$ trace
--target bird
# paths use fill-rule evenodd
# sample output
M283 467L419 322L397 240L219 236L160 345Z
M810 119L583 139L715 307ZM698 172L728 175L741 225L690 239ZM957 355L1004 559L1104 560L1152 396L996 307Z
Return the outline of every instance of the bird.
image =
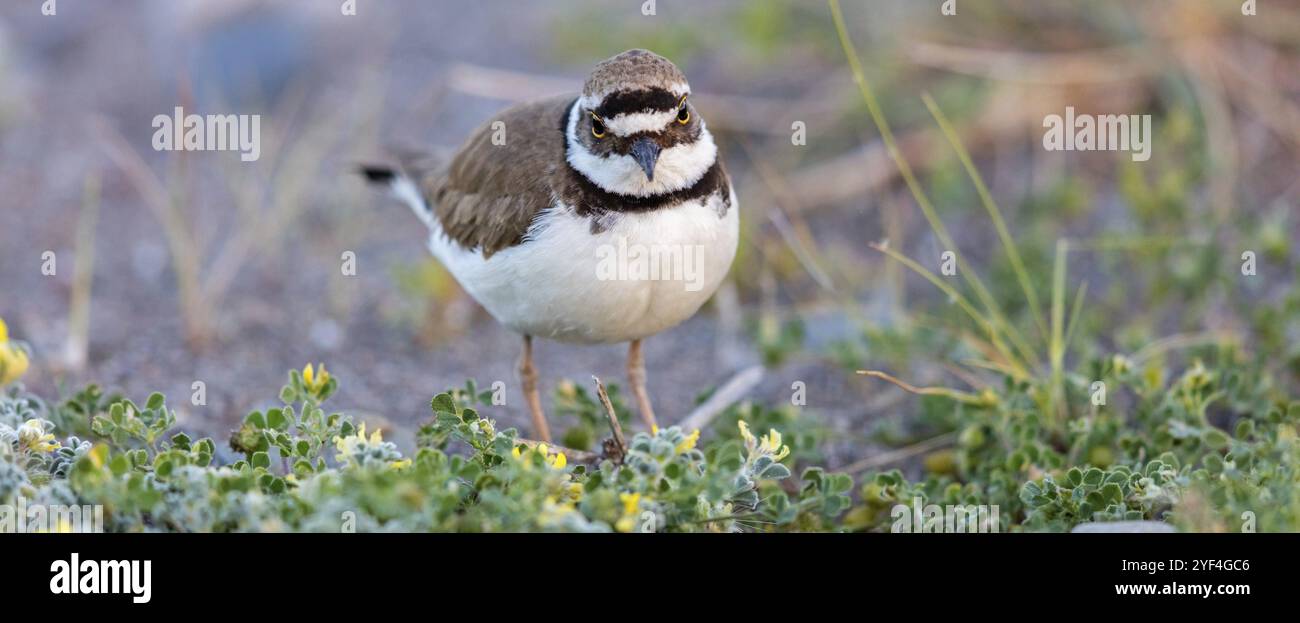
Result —
M691 100L691 88L683 72L669 59L645 49L631 49L597 63L578 92L514 104L479 126L449 158L439 160L426 151L394 150L387 163L361 165L363 176L409 207L428 229L427 249L497 322L523 337L518 373L536 438L550 443L551 434L540 399L533 338L576 344L628 343L626 375L642 421L652 430L659 430L647 388L642 342L691 318L722 284L736 255L739 228L738 201L711 132Z

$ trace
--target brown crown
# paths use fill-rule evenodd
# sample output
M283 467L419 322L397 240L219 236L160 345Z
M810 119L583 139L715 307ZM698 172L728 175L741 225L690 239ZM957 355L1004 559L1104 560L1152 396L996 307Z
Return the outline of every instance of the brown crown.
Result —
M669 60L659 55L644 49L632 49L603 61L596 66L586 81L583 91L584 97L602 97L614 92L656 89L671 89L676 86L688 84L684 74Z

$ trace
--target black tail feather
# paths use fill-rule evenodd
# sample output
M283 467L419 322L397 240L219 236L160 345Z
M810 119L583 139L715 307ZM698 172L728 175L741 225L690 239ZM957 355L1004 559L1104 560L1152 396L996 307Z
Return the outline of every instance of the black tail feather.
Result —
M358 166L358 172L362 174L370 183L383 185L390 184L397 178L397 172L392 168L387 166L363 164Z

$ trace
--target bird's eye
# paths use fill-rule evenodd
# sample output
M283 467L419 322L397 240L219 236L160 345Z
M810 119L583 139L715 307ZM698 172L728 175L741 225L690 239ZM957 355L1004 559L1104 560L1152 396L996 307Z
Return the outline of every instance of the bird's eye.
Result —
M691 119L690 111L686 104L685 98L684 97L679 106L677 117L678 124L687 124Z
M595 138L603 138L606 134L606 127L600 118L593 113L592 116L592 133Z

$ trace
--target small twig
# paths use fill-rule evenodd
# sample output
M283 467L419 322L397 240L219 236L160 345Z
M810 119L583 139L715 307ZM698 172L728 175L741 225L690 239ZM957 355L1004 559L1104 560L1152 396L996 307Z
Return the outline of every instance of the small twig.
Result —
M596 385L598 396L604 408L614 441L620 451L620 456L625 453L627 447L626 442L620 422L605 388L599 378L593 375L592 377Z
M679 423L682 429L688 431L705 428L713 418L746 395L760 382L764 375L764 367L756 365L738 372L715 392L703 403L697 407Z
M977 405L984 405L988 401L982 396L944 387L917 387L881 371L871 370L858 370L857 374L879 378L891 383L908 392L919 395L929 395L942 396L962 403Z
M919 454L948 445L955 441L958 436L958 432L950 432L901 448L874 456L865 458L850 464L836 471L852 474L898 462Z

